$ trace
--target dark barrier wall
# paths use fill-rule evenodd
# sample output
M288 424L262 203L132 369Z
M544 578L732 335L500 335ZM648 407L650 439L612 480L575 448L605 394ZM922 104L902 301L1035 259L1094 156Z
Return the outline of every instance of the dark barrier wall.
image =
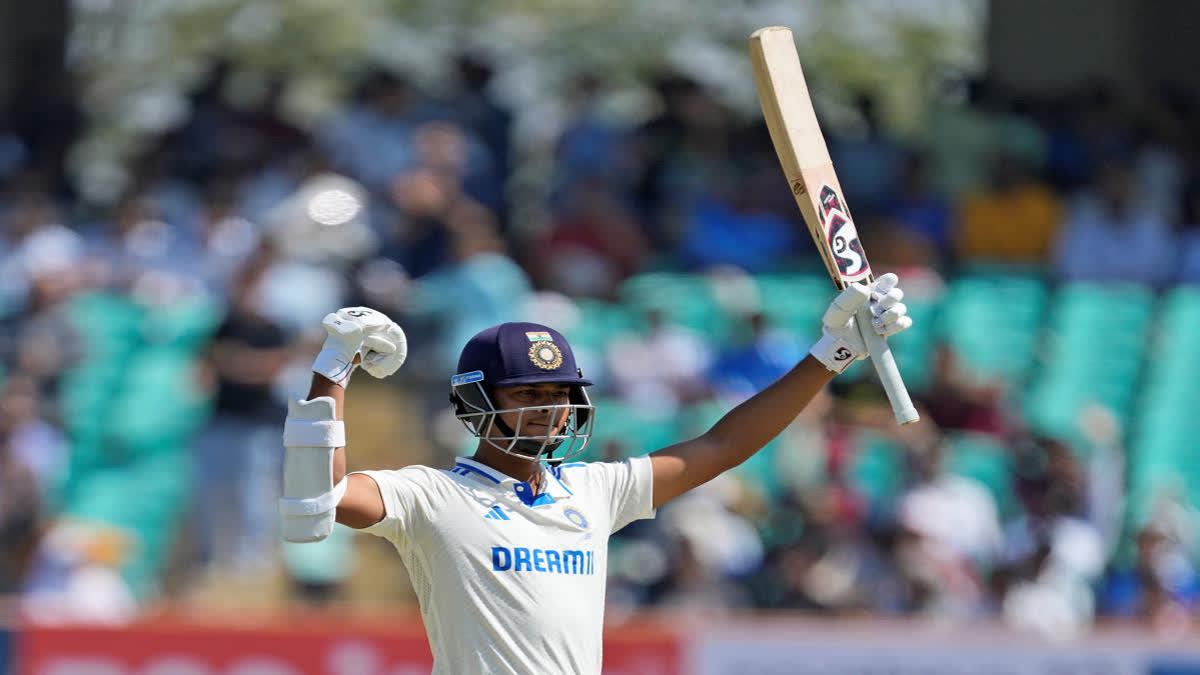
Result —
M1131 98L1143 93L1147 86L1169 85L1197 96L1200 92L1200 69L1195 68L1193 35L1200 30L1200 3L1177 0L1059 0L1049 3L1039 0L993 0L988 9L987 60L989 73L998 82L1019 93L1030 95L1052 94L1058 89L1105 82Z

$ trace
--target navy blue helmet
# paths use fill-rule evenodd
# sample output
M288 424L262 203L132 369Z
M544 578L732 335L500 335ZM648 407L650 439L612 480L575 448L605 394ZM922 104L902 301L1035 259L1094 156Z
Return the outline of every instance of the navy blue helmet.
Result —
M451 379L450 399L456 415L476 437L507 453L556 462L578 455L589 442L594 421L594 410L584 388L593 382L584 378L566 338L553 329L536 323L512 322L491 327L472 337L461 352L457 372ZM570 384L567 404L498 409L494 405L496 387L539 383ZM519 434L523 421L536 415L545 416L548 411L553 420L566 413L566 426L546 435ZM516 430L500 417L500 413L517 413Z

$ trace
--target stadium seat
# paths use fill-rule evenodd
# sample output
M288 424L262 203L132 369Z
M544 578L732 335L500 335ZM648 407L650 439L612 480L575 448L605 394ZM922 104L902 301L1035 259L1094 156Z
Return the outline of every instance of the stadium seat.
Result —
M632 277L624 282L619 290L620 300L642 315L652 311L661 312L667 321L689 329L715 343L719 343L729 335L731 327L728 319L713 294L709 281L702 276L696 275L664 273L649 273Z
M765 275L755 278L763 311L772 324L795 334L802 339L814 342L820 335L820 318L837 292L828 276L774 275Z
M669 445L679 438L679 424L675 416L670 414L657 414L616 399L592 400L598 411L592 439L583 458L590 461L617 460L645 454Z
M1075 442L1076 447L1085 448L1077 420L1080 410L1092 401L1110 408L1123 424L1127 423L1133 410L1134 399L1142 369L1149 322L1155 307L1154 294L1145 287L1129 284L1078 283L1064 284L1053 298L1040 367L1024 401L1024 409L1030 425L1037 431Z
M194 374L195 358L168 348L145 349L129 362L124 383L109 412L106 441L133 454L170 445L188 437L203 420L206 413L206 401L195 388Z
M1016 509L1012 484L1012 460L1007 448L1003 442L990 435L967 432L958 432L947 435L946 469L953 473L975 479L987 487L995 500L998 512L1002 518L1011 515Z
M204 348L224 317L221 305L206 297L193 296L155 309L146 313L142 326L142 333L146 342L159 347L176 349L185 352L195 353Z
M1194 441L1200 434L1200 393L1194 383L1200 376L1200 288L1183 286L1168 291L1162 299L1156 320L1154 340L1147 352L1146 369L1128 442L1128 460L1131 494L1139 495L1138 499L1149 500L1163 485L1182 476L1184 490L1193 505L1200 506L1200 447Z
M180 451L147 457L123 466L95 470L83 479L65 506L67 516L86 521L102 522L118 528L130 535L133 544L121 571L137 595L144 596L154 591L168 555L172 538L185 505L190 477L188 456Z
M893 441L876 433L865 432L859 435L858 449L850 463L848 474L855 488L867 498L872 514L883 517L900 493L906 471L903 450Z
M888 340L907 388L914 392L922 392L927 390L930 378L933 352L938 340L935 325L940 305L939 298L922 299L906 297L904 301L908 309L908 314L913 320L913 327Z
M968 370L982 377L1000 377L1019 385L1026 380L1036 347L1047 294L1046 285L1036 277L989 274L963 277L951 282L943 300L937 323L937 338L946 343L953 349ZM998 314L1006 319L999 324L994 320Z

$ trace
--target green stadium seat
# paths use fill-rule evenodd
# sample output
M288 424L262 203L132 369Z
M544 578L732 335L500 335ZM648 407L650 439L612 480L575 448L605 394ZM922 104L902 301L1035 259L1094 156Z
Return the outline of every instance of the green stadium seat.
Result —
M1015 512L1016 506L1012 485L1012 459L1004 443L990 435L966 432L959 432L947 435L948 452L945 458L946 469L956 474L972 478L985 485L995 500L999 514L1004 517Z
M950 346L968 370L980 377L1000 377L1020 385L1027 379L1037 344L1048 292L1045 283L1035 277L988 274L958 278L951 282L943 298L937 320L937 338ZM1005 317L1003 322L996 322L997 315Z
M170 445L189 436L207 414L206 401L195 388L194 377L195 358L170 349L147 349L135 357L128 365L124 384L109 413L106 441L133 453L148 451Z
M223 318L223 308L213 300L203 297L192 297L156 309L147 313L143 322L142 332L147 342L161 348L172 348L194 354L204 347L217 329Z
M1140 285L1081 283L1064 284L1053 299L1042 365L1025 398L1025 413L1034 430L1075 442L1076 447L1086 447L1076 420L1084 405L1094 402L1108 406L1123 424L1127 424L1133 412L1137 386L1143 370L1143 360L1151 317L1155 308L1155 298L1150 290Z
M820 336L820 318L837 292L828 276L803 276L765 275L755 278L763 312L773 325L793 333L803 339L814 341Z
M907 388L914 392L922 392L927 390L931 376L933 352L937 342L935 325L939 307L938 299L923 300L906 298L904 302L908 308L908 314L913 320L913 326L906 331L889 339L889 345L894 355Z
M873 432L864 432L859 439L859 446L849 466L848 475L854 487L867 498L873 512L878 512L889 509L892 502L899 496L906 469L903 449L887 438Z
M623 333L645 333L644 319L630 308L622 304L592 299L582 299L576 302L580 313L580 320L564 333L573 347L603 351L605 347L614 337Z
M651 273L632 277L624 282L619 291L622 302L643 315L651 311L660 311L668 322L690 329L715 344L727 338L731 329L730 321L717 301L708 280L702 276L665 273Z
M582 458L589 461L617 459L649 453L671 444L679 439L679 423L675 415L659 415L616 399L592 399L598 412L592 438Z
M114 362L127 357L141 342L141 323L144 312L141 308L128 299L105 293L90 293L73 298L66 308L67 315L83 341L87 359L91 361Z

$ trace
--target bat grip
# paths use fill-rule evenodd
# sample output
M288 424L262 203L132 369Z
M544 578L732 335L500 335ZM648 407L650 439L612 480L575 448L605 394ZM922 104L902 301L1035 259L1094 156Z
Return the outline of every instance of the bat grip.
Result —
M890 402L897 422L902 425L918 421L919 416L901 377L894 358L885 338L875 331L871 323L873 317L869 307L865 306L857 314L856 324L867 347L870 358Z

